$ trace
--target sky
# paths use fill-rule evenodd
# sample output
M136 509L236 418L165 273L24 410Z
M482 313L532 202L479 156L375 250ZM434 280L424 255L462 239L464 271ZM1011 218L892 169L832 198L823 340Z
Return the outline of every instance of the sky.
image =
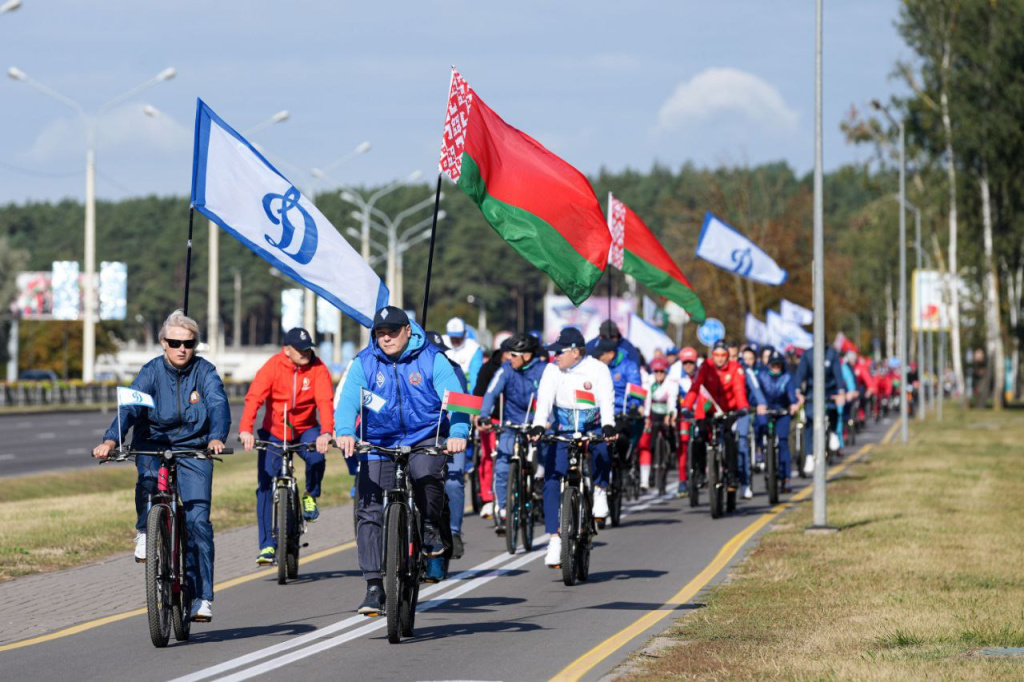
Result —
M96 132L97 196L110 199L149 195L187 195L190 190L194 119L197 96L240 132L256 127L280 110L289 110L288 120L252 133L251 138L295 185L312 189L383 184L421 170L427 183L437 166L451 64L494 111L585 173L692 164L701 167L748 165L784 160L801 174L814 168L814 0L588 0L492 2L453 0L354 2L344 0L139 2L135 0L24 0L21 9L0 15L0 67L17 67L31 79L76 102L92 120ZM867 158L871 150L847 146L838 127L851 107L904 92L891 76L895 61L913 58L895 30L898 0L836 0L824 3L824 161L826 170ZM0 79L0 204L83 198L87 126L73 108L19 80ZM111 101L169 67L178 74L98 114ZM328 180L312 181L310 169L332 167ZM366 140L372 149L357 156L349 153Z

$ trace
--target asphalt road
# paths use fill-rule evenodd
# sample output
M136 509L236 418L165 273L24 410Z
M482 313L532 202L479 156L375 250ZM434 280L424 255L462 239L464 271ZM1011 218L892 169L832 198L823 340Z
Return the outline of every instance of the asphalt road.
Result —
M82 468L96 464L88 455L98 442L116 415L112 409L105 413L97 411L55 412L9 415L0 415L0 477L17 476L67 469ZM232 404L232 439L236 433L243 405Z
M466 521L467 554L453 565L453 578L422 590L415 637L393 646L387 642L384 621L354 614L365 592L352 549L301 566L300 580L281 587L271 580L256 580L219 591L212 624L194 625L191 641L159 650L150 645L145 616L132 617L48 642L0 653L0 666L6 679L57 680L240 680L260 676L306 682L311 679L452 680L547 679L648 612L659 610L685 585L696 577L731 539L769 510L762 477L756 478L756 498L741 504L737 513L712 521L704 504L692 510L686 500L647 498L631 505L621 527L600 532L592 555L590 580L571 588L563 585L559 572L543 566L543 551L508 555L486 521L470 516ZM673 620L667 617L599 662L584 679L598 679ZM880 439L885 423L871 427L857 446ZM143 590L143 574L125 576L125 589ZM675 608L679 614L702 605L693 601Z

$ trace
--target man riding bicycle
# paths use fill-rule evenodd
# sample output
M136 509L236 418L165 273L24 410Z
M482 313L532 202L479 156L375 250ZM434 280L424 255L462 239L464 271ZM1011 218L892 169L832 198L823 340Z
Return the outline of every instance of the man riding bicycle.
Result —
M548 349L556 361L545 366L538 389L536 414L533 419L532 439L538 440L548 428L557 433L589 432L599 428L606 437L615 437L612 376L606 365L587 355L584 337L578 329L567 326ZM551 535L544 563L551 568L560 567L562 543L559 533L561 498L561 480L569 470L569 445L559 441L542 448L544 471L544 512L546 531ZM594 517L598 517L599 501L604 515L608 514L607 490L611 463L607 443L592 443L589 449L593 461Z
M627 387L631 384L637 386L643 386L638 363L633 361L620 341L610 338L600 338L597 343L589 352L608 367L612 376L614 391L614 410L618 420L617 425L621 437L616 441L617 453L621 461L626 457L630 445L637 447L644 430L644 419L641 413L643 402L640 398L628 395ZM602 520L607 514L607 509L601 496L602 504L598 507L596 496L594 516Z
M515 336L507 342L508 359L495 374L488 387L484 397L481 415L477 420L477 427L484 432L491 428L490 415L500 395L504 397L503 421L523 424L532 413L532 402L537 396L540 381L547 365L537 360L536 355L539 345L537 338L529 334L522 333ZM509 430L501 433L498 440L497 455L494 461L494 493L497 501L499 525L498 532L503 534L506 514L506 498L509 464L514 448L516 433Z
M651 360L650 364L651 376L644 387L648 390L643 409L644 420L644 432L638 444L641 483L641 490L647 490L650 486L650 477L652 462L652 442L654 434L660 432L667 437L674 432L676 420L679 390L679 383L667 380L668 361L660 356ZM676 445L674 435L669 444L670 449L674 451ZM662 466L668 467L668 462L663 462Z
M356 418L361 418L359 438L371 445L386 447L434 445L439 431L443 437L449 427L448 419L442 419L441 407L446 391L458 393L463 389L452 366L442 352L428 342L421 327L410 320L402 309L387 305L376 312L369 345L358 354L346 378L335 414L338 446L346 457L354 455L356 440ZM367 584L366 597L357 610L363 615L379 615L385 605L381 568L382 554L383 492L394 484L395 463L385 455L359 454L357 533L357 549L359 565ZM444 497L444 458L414 452L407 463L416 503L424 519L422 552L429 558L426 579L434 583L443 578L442 554L446 551L439 526L442 520ZM453 413L445 451L452 454L464 451L469 428L468 417L461 413Z
M798 398L805 408L807 423L804 440L806 457L803 472L808 475L814 472L813 441L813 416L814 376L813 365L815 348L807 348L800 359L795 378L795 386ZM827 345L824 360L826 411L826 439L834 439L838 446L838 437L834 429L841 428L837 416L837 407L845 403L845 386L840 367L840 359L836 350L831 346ZM833 431L828 430L827 425L832 425Z
M93 450L93 458L106 459L119 441L132 429L132 449L148 451L207 448L215 454L222 452L230 426L231 416L222 382L213 364L196 355L199 336L198 324L179 310L171 314L163 324L159 336L165 354L145 364L131 385L132 389L153 396L155 407L148 408L137 405L123 406L104 435L104 441ZM195 621L208 622L212 620L214 549L213 527L210 521L213 463L210 459L182 458L178 460L178 493L184 505L188 544L185 568L194 600L189 616ZM157 455L139 455L135 458L138 475L135 494L137 516L135 562L146 562L146 527L150 496L157 494L160 459Z
M334 415L331 378L327 367L314 353L312 336L304 328L294 328L285 333L283 349L269 359L258 371L246 395L240 426L239 438L245 450L252 450L255 444L253 425L259 409L269 401L262 425L257 433L259 439L276 443L315 443L316 450L303 449L296 452L305 462L305 493L302 498L303 517L308 521L314 521L320 516L317 503L326 467L325 453L328 449L334 428ZM259 548L257 564L266 565L275 562L275 543L272 533L274 478L280 472L282 449L270 446L259 450L258 463L257 512ZM317 412L324 424L317 422Z
M699 428L680 428L680 440L678 454L678 474L679 478L678 493L682 498L687 492L689 445L693 441L694 451L700 463L706 462L705 456L706 442ZM677 384L677 394L681 400L688 393L697 371L698 353L693 347L685 347L680 352L678 361L669 367L667 380ZM695 405L696 418L699 422L704 419L704 401L698 401ZM703 475L703 467L698 466L693 468ZM704 481L696 481L697 488L702 486ZM677 399L675 408L678 413L680 405Z
M746 387L746 379L738 362L730 359L730 347L722 340L715 342L711 355L711 361L703 363L695 376L683 401L681 416L688 419L693 417L693 407L698 400L704 401L706 393L722 411L726 413L749 408ZM738 444L733 430L729 428L726 432L730 441L727 449L730 455L727 463L729 474L729 487L734 490L737 480L738 454Z
M784 356L780 353L773 351L759 373L761 387L767 402L768 410L788 410L789 416L776 417L775 432L779 441L779 469L777 475L781 482L781 492L786 493L792 492L789 483L791 464L791 456L789 444L789 433L791 418L799 408L799 402L796 395L794 378L786 370L786 362Z

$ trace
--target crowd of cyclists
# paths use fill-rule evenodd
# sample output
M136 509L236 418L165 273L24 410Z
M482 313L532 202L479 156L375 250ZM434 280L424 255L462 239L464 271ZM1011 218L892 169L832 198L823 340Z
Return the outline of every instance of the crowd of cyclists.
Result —
M259 370L247 394L236 438L246 451L258 447L256 505L258 531L257 565L276 564L272 510L273 482L285 444L304 442L305 490L300 503L305 522L317 520L322 483L332 447L339 451L353 476L358 564L367 587L359 614L380 616L387 608L382 565L385 493L395 486L396 463L390 451L404 447L409 455L399 474L408 477L420 517L424 583L444 580L449 562L464 555L463 518L467 505L493 520L496 535L507 533L509 464L527 442L532 456L524 458L539 494L535 513L550 537L544 564L558 569L564 559L560 524L563 481L569 467L570 439L594 435L587 448L591 513L601 530L621 503L622 477L635 481L641 493L653 491L684 497L708 485L708 446L722 424L727 456L724 484L733 498L752 499L754 472L764 472L768 428L778 441L777 465L773 469L781 492L791 492L791 477L813 474L813 349L754 347L719 339L705 354L692 347L657 349L646 359L610 319L600 325L598 337L587 340L580 329L566 326L548 346L528 333L496 335L494 349L484 349L461 318L449 319L444 333L424 330L401 309L387 305L376 312L369 343L349 364L335 393L327 367L316 355L313 336L301 327L287 331L282 348ZM144 366L130 388L153 397L153 407L124 404L92 455L101 461L111 458L131 430L133 449L206 448L211 458L225 449L231 419L225 392L215 367L197 354L199 324L177 310L166 319L159 336L164 353ZM878 364L851 348L824 349L828 453L837 458L866 421L881 419L904 398L914 404L914 388L900 391L898 361ZM194 622L212 620L214 543L210 512L213 469L208 457L181 461L177 478L187 537L185 565ZM146 519L150 499L157 489L158 456L137 455L135 561L146 563ZM479 396L479 411L451 409L453 396ZM265 408L261 428L253 431L259 408ZM678 471L675 485L666 482L671 467Z

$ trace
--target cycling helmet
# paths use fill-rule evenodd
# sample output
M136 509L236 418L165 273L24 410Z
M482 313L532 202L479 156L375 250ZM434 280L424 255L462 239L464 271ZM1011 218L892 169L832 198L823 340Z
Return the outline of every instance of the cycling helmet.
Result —
M694 348L690 347L684 347L680 352L679 358L681 362L696 362L698 358L698 353Z
M663 371L662 372L666 371L668 367L668 363L666 358L662 357L656 357L651 360L649 364L650 370L653 372Z
M535 353L539 345L537 338L529 334L524 333L520 333L509 339L507 350L514 352L524 352Z

